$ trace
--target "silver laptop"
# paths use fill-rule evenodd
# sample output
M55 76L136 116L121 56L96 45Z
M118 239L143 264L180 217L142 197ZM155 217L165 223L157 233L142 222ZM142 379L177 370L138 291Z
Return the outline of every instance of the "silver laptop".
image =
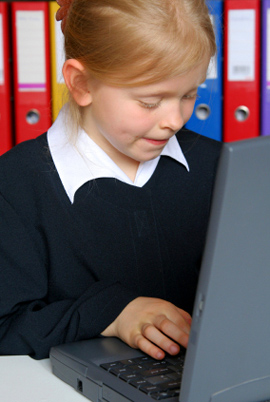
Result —
M139 351L133 350L116 338L100 338L52 347L50 354L53 373L93 402L147 402L158 400L169 402L270 402L270 136L224 144L218 168L206 244L193 313L193 320L188 348L185 355L180 355L172 359L168 357L162 362L154 361Z

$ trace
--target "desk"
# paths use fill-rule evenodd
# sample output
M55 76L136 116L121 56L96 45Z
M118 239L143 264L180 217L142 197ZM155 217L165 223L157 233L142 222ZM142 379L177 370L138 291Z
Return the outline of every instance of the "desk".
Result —
M81 395L70 386L66 384L52 374L50 359L38 360L34 360L27 356L0 356L0 398L1 402L85 402L90 401Z

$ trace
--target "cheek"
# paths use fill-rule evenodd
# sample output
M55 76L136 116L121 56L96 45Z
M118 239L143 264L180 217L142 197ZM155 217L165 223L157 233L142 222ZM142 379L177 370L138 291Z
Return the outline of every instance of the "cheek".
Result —
M95 120L95 123L99 131L108 138L108 137L112 137L116 140L124 137L140 137L154 127L156 123L157 117L155 112L151 112L142 108L135 103L129 104L129 101L117 102L107 98L105 102L103 102L102 107L95 107L94 104L92 109Z
M133 136L139 136L150 130L155 126L157 117L152 113L141 108L136 105L135 107L125 107L121 113L117 113L114 117L114 126L118 126L119 132L132 135Z
M103 134L110 131L114 132L118 129L117 125L121 120L121 116L116 107L115 109L113 102L108 102L108 101L101 104L94 104L93 103L91 113L92 111L92 117L96 126L99 131Z
M184 119L185 123L190 119L192 115L194 110L195 102L193 104L188 106L185 110Z

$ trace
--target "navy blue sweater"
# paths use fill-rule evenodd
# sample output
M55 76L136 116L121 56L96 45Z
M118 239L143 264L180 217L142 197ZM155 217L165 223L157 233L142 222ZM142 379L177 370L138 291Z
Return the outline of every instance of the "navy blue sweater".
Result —
M190 168L190 173L180 164L168 157L161 157L153 176L142 188L134 187L114 179L98 179L83 185L76 193L74 203L71 203L63 187L49 152L46 134L17 146L0 158L0 354L28 354L35 358L46 358L52 345L96 337L113 321L130 301L139 296L159 297L168 300L191 313L192 309L207 227L216 167L222 144L182 129L177 136Z

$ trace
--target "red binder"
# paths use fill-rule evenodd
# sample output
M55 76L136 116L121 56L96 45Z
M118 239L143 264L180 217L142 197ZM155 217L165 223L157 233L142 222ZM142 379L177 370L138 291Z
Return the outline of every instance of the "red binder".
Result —
M225 26L224 43L224 127L223 138L225 142L245 139L258 136L260 132L260 24L260 0L226 0L224 3L224 22Z
M17 143L37 136L48 130L51 124L51 114L50 101L51 97L50 80L50 59L49 36L49 27L48 2L11 2L12 14L13 59L14 63L14 95L15 117L15 142Z
M0 155L7 151L12 147L12 134L11 103L11 93L10 70L10 66L9 62L10 58L9 45L8 6L7 2L0 2Z

